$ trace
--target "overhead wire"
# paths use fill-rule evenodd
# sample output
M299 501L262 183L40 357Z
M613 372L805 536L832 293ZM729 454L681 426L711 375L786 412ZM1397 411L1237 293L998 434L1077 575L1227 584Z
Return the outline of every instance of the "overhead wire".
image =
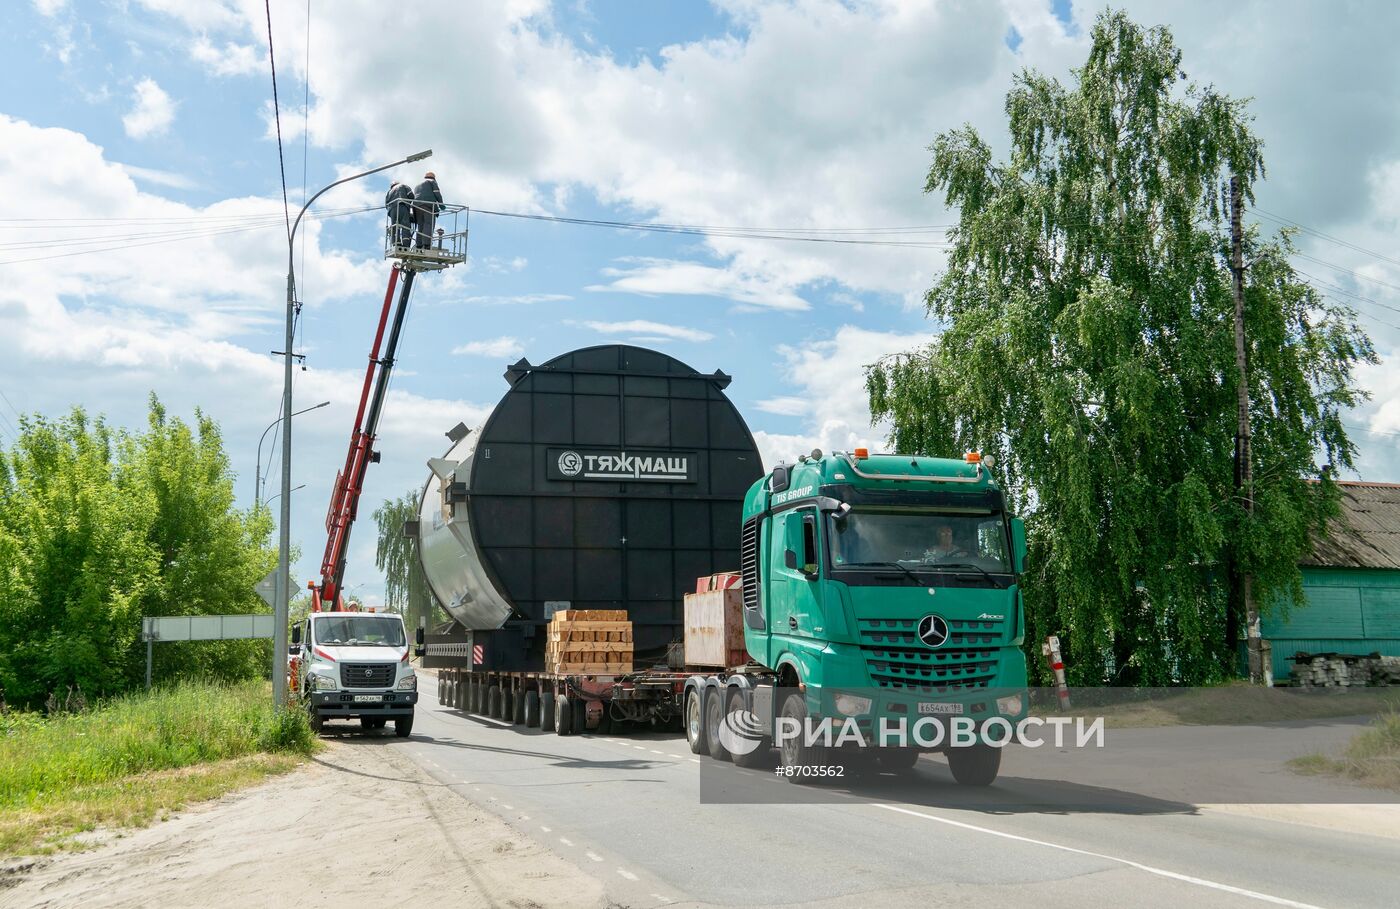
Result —
M269 58L271 73L278 154L287 238L291 242L291 224L286 185L286 179L282 137L280 125L280 108L275 67L275 55L273 41L272 23L270 9L270 0L265 0L265 7L269 48Z

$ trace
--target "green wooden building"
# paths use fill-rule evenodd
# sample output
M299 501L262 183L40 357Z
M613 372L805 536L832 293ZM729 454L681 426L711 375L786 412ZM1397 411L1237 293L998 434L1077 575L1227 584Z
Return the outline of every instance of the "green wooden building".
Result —
M1281 683L1289 679L1293 665L1290 659L1298 651L1400 656L1400 484L1341 482L1341 514L1330 523L1328 533L1315 541L1313 551L1301 564L1306 603L1285 610L1267 610L1261 621L1262 637L1271 642L1274 678Z

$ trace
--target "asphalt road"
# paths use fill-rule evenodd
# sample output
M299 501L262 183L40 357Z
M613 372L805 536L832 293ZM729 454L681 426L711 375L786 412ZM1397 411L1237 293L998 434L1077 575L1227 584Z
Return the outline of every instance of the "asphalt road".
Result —
M1198 807L1170 796L1211 768L1241 763L1262 777L1261 792L1301 785L1308 798L1325 799L1331 784L1302 781L1278 769L1279 741L1307 750L1345 740L1355 729L1344 722L1308 727L1304 735L1267 727L1249 727L1262 737L1221 758L1202 740L1197 763L1177 757L1132 778L1131 790L1107 767L1095 768L1091 780L1076 781L1052 772L1056 785L1031 776L1047 755L1010 752L995 790L973 800L953 783L941 758L921 759L914 793L867 785L823 787L805 802L785 803L798 788L763 771L750 771L691 755L682 736L650 733L561 737L438 706L433 675L421 673L422 696L413 737L386 743L424 768L440 783L479 804L603 882L610 899L621 906L720 905L934 906L970 903L1032 906L1395 906L1400 896L1400 839L1346 832ZM704 804L700 798L700 774L728 774L739 797L750 796L761 804ZM1337 801L1357 800L1357 790L1339 786Z

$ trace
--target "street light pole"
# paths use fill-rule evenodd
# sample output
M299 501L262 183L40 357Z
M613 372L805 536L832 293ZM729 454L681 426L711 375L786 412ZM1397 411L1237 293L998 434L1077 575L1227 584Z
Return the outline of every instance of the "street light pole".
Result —
M268 503L270 507L272 501L280 497L283 493L279 492L269 498ZM289 492L294 492L305 487L306 484L300 484L297 486L292 488Z
M282 429L281 490L278 570L276 578L276 606L274 612L274 649L272 671L275 707L285 707L287 700L287 656L290 589L289 581L291 457L291 428L294 324L296 311L294 265L294 239L301 220L311 205L322 195L336 186L405 164L425 159L431 155L431 149L394 162L355 174L330 183L309 198L300 211L288 234L288 262L285 322L284 379L282 410Z
M257 450L257 461L255 467L255 507L261 503L261 490L262 486L261 469L261 448L268 431L281 423L281 417L271 423L265 429L260 438ZM293 417L330 405L331 401L325 401L292 414Z

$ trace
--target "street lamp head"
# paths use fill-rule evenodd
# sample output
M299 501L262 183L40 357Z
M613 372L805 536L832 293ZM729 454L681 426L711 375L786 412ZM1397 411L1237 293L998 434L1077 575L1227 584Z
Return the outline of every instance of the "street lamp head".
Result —
M432 150L428 149L411 155L406 159L408 163L416 162L427 158L432 155Z
M310 410L318 409L327 406L332 402L329 401L323 401L313 406Z

